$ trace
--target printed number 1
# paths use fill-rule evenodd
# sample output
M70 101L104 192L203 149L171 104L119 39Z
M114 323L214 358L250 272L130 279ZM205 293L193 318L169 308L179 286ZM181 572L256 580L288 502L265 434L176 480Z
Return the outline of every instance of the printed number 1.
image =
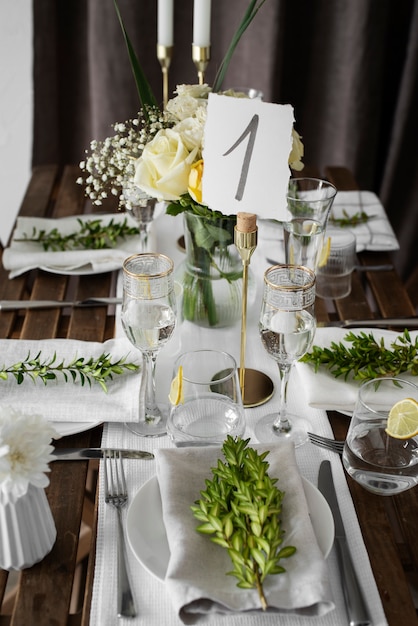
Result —
M235 143L231 147L229 150L222 155L227 156L240 145L243 140L249 135L249 138L241 171L240 179L239 182L235 197L236 200L242 200L248 175L249 168L253 150L260 116L255 113L247 127Z

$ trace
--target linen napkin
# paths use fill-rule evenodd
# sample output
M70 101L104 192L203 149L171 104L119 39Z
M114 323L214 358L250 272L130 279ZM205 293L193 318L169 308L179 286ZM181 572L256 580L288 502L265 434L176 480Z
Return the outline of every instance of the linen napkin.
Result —
M41 244L35 242L15 241L25 236L31 236L33 229L49 231L55 228L64 235L79 231L80 227L78 220L87 221L99 219L106 225L112 220L117 223L122 223L126 218L128 225L135 228L136 224L130 215L122 213L98 216L94 215L84 215L55 219L22 217L18 218L10 246L3 251L3 264L6 270L10 270L9 278L13 278L25 272L35 268L40 268L48 271L68 273L98 273L112 271L121 267L125 258L134 253L139 251L139 236L130 236L113 248L97 250L85 249L65 251L44 251Z
M242 590L237 587L235 578L225 575L232 568L227 551L195 531L197 523L189 507L200 496L200 491L205 488L205 479L211 477L211 468L216 467L218 458L223 458L220 447L191 448L163 449L156 450L156 470L161 493L164 522L171 554L165 582L176 612L184 623L192 624L204 615L220 613L225 614L261 612L257 590ZM328 570L312 529L300 474L296 462L293 444L287 442L266 446L255 445L258 450L271 450L266 460L270 463L269 476L279 478L278 487L286 494L283 503L282 523L286 533L285 544L297 546L297 552L291 558L281 561L287 573L268 577L265 582L265 592L269 607L268 612L287 613L308 616L321 616L334 608L328 577Z
M350 216L363 212L371 217L366 223L348 228L356 235L356 251L371 250L377 251L388 250L395 250L399 249L399 244L391 225L387 217L385 210L375 193L368 191L339 191L332 206L329 224L332 227L332 218L336 219L346 217L344 211Z
M339 191L333 203L328 224L331 228L339 225L334 225L332 220L354 215L363 212L371 217L366 223L342 228L349 229L356 237L356 253L364 250L379 251L399 250L399 243L388 219L384 208L376 194L369 191ZM270 220L259 220L259 239L266 242L267 247L264 247L264 254L279 262L284 262L283 230L281 223Z
M349 378L346 382L342 377L336 378L322 366L316 373L312 364L297 362L292 375L297 375L299 382L299 387L304 390L308 404L312 407L351 413L355 405L359 388L361 383ZM313 345L321 347L330 347L332 342L337 343L341 342L349 346L349 342L344 339L349 332L356 334L363 332L370 334L379 342L383 338L386 348L390 348L391 344L399 337L399 333L383 329L355 329L351 330L339 328L326 327L328 328L317 328ZM418 377L407 374L403 374L398 377L418 384ZM418 331L410 332L412 340L415 341Z
M45 385L39 378L33 381L25 375L22 383L18 384L13 374L9 373L6 381L0 378L0 392L1 402L23 412L41 413L48 419L55 422L98 422L113 421L132 422L138 419L139 403L140 371L131 372L125 371L121 374L113 375L113 379L106 382L107 392L104 391L98 382L94 381L89 385L86 380L82 386L78 374L74 383L70 373L66 382L62 373L58 372L56 380L48 380ZM14 340L10 339L0 340L0 368L7 368L30 356L34 359L39 352L41 361L50 359L56 354L56 366L63 361L66 365L77 357L83 357L86 361L93 357L99 357L102 353L109 354L113 363L124 356L128 362L140 365L141 361L136 351L126 338L118 338L101 343L63 339L53 339L41 341L29 340Z

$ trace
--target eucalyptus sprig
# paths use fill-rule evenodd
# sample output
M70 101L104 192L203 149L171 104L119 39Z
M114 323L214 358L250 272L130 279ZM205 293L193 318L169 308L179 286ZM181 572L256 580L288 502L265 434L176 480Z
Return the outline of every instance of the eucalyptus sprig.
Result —
M61 234L57 228L47 231L46 230L33 228L31 235L24 234L22 238L13 239L14 241L21 242L32 242L41 244L45 251L62 251L82 249L103 249L114 248L120 239L125 239L130 236L138 235L138 228L129 226L126 217L121 223L112 219L105 225L101 219L86 220L76 219L80 226L79 230L65 235Z
M97 357L91 357L87 359L83 357L76 357L68 363L58 361L56 353L50 358L43 359L40 351L32 358L29 352L25 359L7 367L3 365L0 369L0 380L6 380L13 375L18 384L22 384L26 377L35 382L39 378L46 386L48 381L57 380L60 373L65 381L71 380L75 382L79 379L83 387L87 382L90 387L93 381L99 383L103 390L107 392L107 381L112 380L115 375L120 375L126 372L136 372L139 368L138 364L127 362L127 356L112 362L110 353L103 353Z
M226 463L219 460L216 468L212 468L213 478L205 481L206 489L201 492L201 497L191 508L194 516L202 523L195 528L198 532L208 535L213 542L227 549L234 569L225 573L238 579L237 587L244 589L257 589L262 609L267 610L267 601L264 594L263 583L267 575L279 574L286 571L279 563L281 559L291 557L297 549L292 546L282 547L284 533L280 518L284 493L276 487L277 479L268 476L269 463L265 459L269 452L259 453L248 445L249 439L234 438L228 435L222 448Z
M342 213L343 217L337 219L332 212L328 221L333 225L341 227L351 227L366 223L375 217L374 215L369 215L363 211L356 212L355 214L351 215L343 208Z
M418 375L418 336L413 341L407 329L390 344L390 348L385 346L384 338L377 340L372 333L361 332L357 334L350 332L343 339L351 345L347 345L341 342L332 342L329 348L325 347L313 346L312 351L301 357L301 361L313 364L316 372L322 367L328 369L336 378L343 377L346 381L349 376L356 380L364 381L386 376L397 376L405 372L414 375Z

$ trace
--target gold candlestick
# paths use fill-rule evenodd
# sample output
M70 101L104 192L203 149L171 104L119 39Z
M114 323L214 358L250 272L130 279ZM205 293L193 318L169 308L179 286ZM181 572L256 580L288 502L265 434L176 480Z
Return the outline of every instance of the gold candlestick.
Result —
M262 404L272 397L274 386L270 378L262 372L252 369L245 369L246 330L248 279L248 269L251 257L257 246L257 234L256 215L248 213L241 212L237 214L237 224L234 230L234 242L241 256L243 268L242 308L241 331L240 358L239 379L243 405L249 407L253 407Z
M204 79L205 72L207 68L208 64L210 60L210 46L199 46L192 44L192 59L198 72L198 80L200 85L204 84L205 80Z
M168 73L171 62L173 51L173 46L168 46L157 44L157 57L160 63L162 71L163 85L163 100L164 108L166 107L168 100Z

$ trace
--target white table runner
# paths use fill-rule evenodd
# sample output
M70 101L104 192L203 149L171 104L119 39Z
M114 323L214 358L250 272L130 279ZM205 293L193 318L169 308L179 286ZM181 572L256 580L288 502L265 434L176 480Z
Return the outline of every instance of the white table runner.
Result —
M90 621L91 626L112 626L116 623L134 626L181 626L182 623L176 615L164 584L145 570L129 549L129 564L139 616L134 619L116 619L117 521L115 510L103 502L103 474L99 473L101 494L99 509L96 566ZM373 620L373 626L385 626L386 621L340 459L337 455L307 443L296 450L296 459L302 475L316 486L319 467L322 460L330 459L339 501L353 559ZM191 348L207 347L215 349L227 349L239 362L240 344L240 323L233 328L209 330L184 322L177 333L177 337L162 350L157 361L157 387L159 400L166 401L172 374L171 370L176 354ZM293 616L245 615L227 616L228 626L269 626L280 621L281 626L304 626L319 623L323 626L344 626L348 624L335 549L334 547L327 561L336 609L319 619ZM257 278L258 290L248 310L247 330L246 367L260 369L271 377L277 388L278 382L277 364L268 356L262 347L257 328L261 291L261 279L266 263L260 242L253 256L251 268ZM105 426L102 445L108 447L140 448L151 451L163 447L173 447L167 436L153 439L138 437L121 424L110 423ZM298 377L294 376L290 381L288 393L289 408L310 420L314 431L322 435L333 436L325 411L309 407ZM176 247L176 238L182 231L182 219L163 216L156 223L160 250L172 257L177 265L185 257ZM143 484L155 474L155 462L127 460L125 466L130 502ZM268 403L258 408L246 409L247 429L245 434L254 444L253 428L256 421L265 414L278 409L279 396L277 392ZM227 624L224 616L213 616L196 622L217 626ZM116 334L122 333L118 319Z

